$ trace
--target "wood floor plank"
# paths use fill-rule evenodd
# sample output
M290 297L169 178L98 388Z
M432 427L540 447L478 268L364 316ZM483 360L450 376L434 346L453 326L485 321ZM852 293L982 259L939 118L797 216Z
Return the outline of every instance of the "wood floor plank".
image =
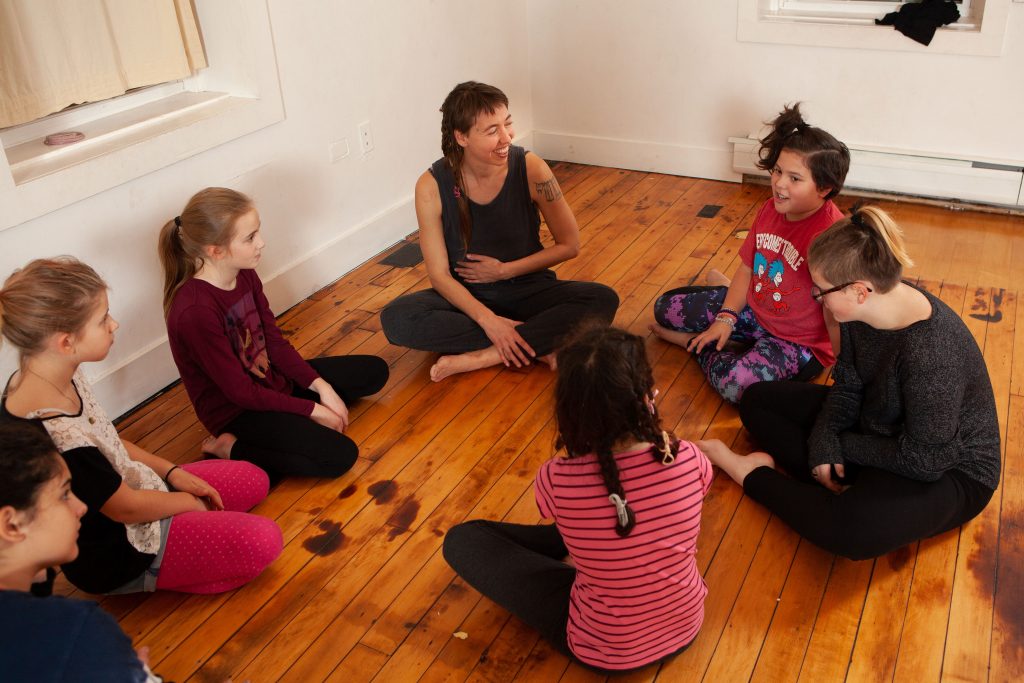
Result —
M819 608L798 680L807 683L845 680L874 563L873 561L854 561L843 558L836 558L832 566L824 597Z
M1021 609L1024 604L1024 397L1012 396L1009 411L1009 425L1007 430L1005 463L1001 481L1002 501L997 570L998 581L996 589L993 619L990 681L1024 681L1024 616Z
M372 680L387 661L389 656L362 645L356 645L345 658L325 680L325 683L367 683Z
M781 594L778 605L761 648L750 681L758 683L789 683L797 680L810 638L813 625L813 616L817 614L822 600L833 560L833 556L806 540L801 540Z
M892 680L909 597L918 544L914 543L891 552L875 561L874 569L862 613L848 675L851 680L878 681Z
M749 680L777 607L799 543L799 537L778 518L771 517L739 592L721 637L705 673L705 678L710 681L730 681Z

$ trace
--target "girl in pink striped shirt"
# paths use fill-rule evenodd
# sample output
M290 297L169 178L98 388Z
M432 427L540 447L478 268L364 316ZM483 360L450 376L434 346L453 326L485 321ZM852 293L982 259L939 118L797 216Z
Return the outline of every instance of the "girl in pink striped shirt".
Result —
M451 528L444 541L444 558L466 582L532 626L569 657L590 668L610 673L637 669L687 648L701 627L706 589L695 560L702 502L712 480L712 467L695 444L676 440L661 428L654 402L653 376L641 338L615 328L586 330L558 352L556 396L558 443L568 454L543 464L536 478L536 498L542 516L554 518L555 524L534 526L475 520Z

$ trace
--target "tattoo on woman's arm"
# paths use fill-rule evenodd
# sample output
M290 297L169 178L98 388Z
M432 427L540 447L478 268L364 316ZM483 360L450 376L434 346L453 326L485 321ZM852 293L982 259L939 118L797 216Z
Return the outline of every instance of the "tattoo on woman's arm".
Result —
M562 197L562 193L555 178L551 177L549 180L542 182L535 183L537 193L550 203L556 201Z

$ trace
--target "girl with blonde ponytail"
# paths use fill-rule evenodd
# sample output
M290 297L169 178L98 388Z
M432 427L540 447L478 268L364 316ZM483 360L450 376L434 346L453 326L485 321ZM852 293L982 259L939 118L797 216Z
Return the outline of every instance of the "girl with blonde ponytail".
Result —
M70 583L88 593L125 593L160 589L194 593L218 593L241 586L262 572L281 552L281 533L274 521L246 512L268 495L268 475L250 463L215 461L175 464L122 439L97 401L80 365L106 358L119 325L109 312L106 284L92 268L71 257L34 260L8 278L0 292L3 337L19 351L20 368L9 381L0 404L0 423L37 432L57 447L71 477L71 492L89 507L82 511L78 554L58 559Z
M662 429L654 401L657 393L642 339L620 329L594 327L579 332L559 350L555 402L559 447L565 447L567 457L554 459L542 465L535 482L537 504L543 517L554 518L554 525L528 526L479 520L459 524L447 533L443 549L446 560L466 582L532 626L567 656L593 669L615 673L639 668L681 651L692 641L701 626L706 588L694 560L702 502L713 478L709 461L694 444L678 440Z
M442 354L430 371L432 380L500 364L519 367L541 360L552 366L559 339L584 319L593 318L609 325L619 304L613 289L597 283L558 280L550 267L575 257L579 249L578 225L549 167L540 157L512 144L514 133L507 97L495 87L471 81L457 85L447 96L441 108L441 146L443 155L417 181L415 196L421 248L432 288L397 298L380 313L384 335L394 344ZM555 243L545 247L540 240L541 215Z
M255 269L264 246L259 215L249 197L228 188L207 188L192 197L179 216L166 223L159 234L158 250L165 274L164 305L171 351L197 415L212 436L203 443L203 452L222 458L248 460L267 470L274 477L285 475L336 477L349 470L359 453L355 443L343 433L348 424L348 402L381 390L388 378L388 365L376 356L338 356L305 361L280 332Z
M750 388L739 405L743 423L765 452L740 457L719 441L701 444L712 461L743 486L745 492L777 514L799 533L827 550L856 560L875 557L966 523L986 507L1000 479L1000 435L992 387L980 349L962 319L937 297L902 280L903 269L912 265L899 227L882 209L855 206L850 216L839 221L815 239L808 256L814 285L812 294L840 323L841 345L831 387L781 382L762 383ZM788 478L775 470L776 465L790 474Z

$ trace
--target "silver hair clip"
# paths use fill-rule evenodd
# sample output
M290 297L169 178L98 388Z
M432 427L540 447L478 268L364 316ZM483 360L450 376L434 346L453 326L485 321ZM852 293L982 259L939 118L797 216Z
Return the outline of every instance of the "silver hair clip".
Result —
M629 522L628 514L626 506L627 504L627 500L614 493L609 495L609 500L615 507L619 525L621 527L626 527Z

